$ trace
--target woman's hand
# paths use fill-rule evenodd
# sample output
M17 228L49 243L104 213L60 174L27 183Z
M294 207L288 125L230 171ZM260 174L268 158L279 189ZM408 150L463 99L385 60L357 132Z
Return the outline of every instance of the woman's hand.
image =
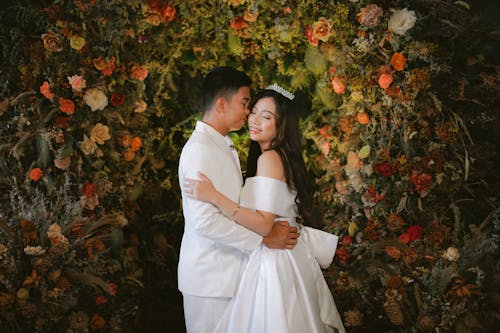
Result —
M189 198L207 202L211 202L216 199L216 194L218 193L210 179L204 174L198 171L198 177L202 180L198 180L187 178L183 185L182 191L185 196Z

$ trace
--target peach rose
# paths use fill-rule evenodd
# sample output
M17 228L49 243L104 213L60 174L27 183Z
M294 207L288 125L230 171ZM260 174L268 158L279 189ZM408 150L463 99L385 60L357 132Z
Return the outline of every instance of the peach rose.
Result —
M136 113L140 113L144 112L147 108L148 105L147 104L144 100L140 100L140 101L135 102L134 107L134 112Z
M71 159L69 156L62 159L54 159L54 165L59 169L63 170L67 170L69 167L71 163Z
M328 141L324 141L321 145L321 150L324 156L325 154L325 156L329 155L329 154L331 150L331 146L329 142Z
M312 24L312 34L315 38L324 42L327 42L331 34L331 25L329 21L324 17L322 17L317 21Z
M39 168L33 168L35 169L31 169L29 173L29 178L34 181L37 182L43 175L43 171Z
M400 53L396 52L397 53L394 53L391 59L391 63L394 68L396 71L400 71L404 70L406 61L405 57Z
M353 152L354 151L349 151L347 157L347 165L348 169L353 170L358 170L361 168L362 164L362 163L357 153Z
M72 76L68 76L67 78L72 88L75 92L81 92L85 87L86 89L86 81L82 76L78 75L74 75Z
M109 133L109 127L101 123L97 123L91 131L91 134L90 139L98 144L103 145L107 140L111 139L111 137Z
M344 94L346 90L346 87L342 80L338 77L336 75L331 81L332 87L333 89L336 94Z
M58 36L57 36L54 32L50 31L41 35L45 49L49 51L50 52L57 52L62 51L63 47L62 48L62 43Z
M73 114L75 109L75 105L73 101L69 99L66 99L61 97L58 99L59 105L59 107L62 112L68 115L69 115Z
M50 88L50 84L46 81L44 81L42 85L40 87L40 93L46 98L50 100L54 98L54 94L51 90Z
M148 75L148 71L144 68L143 67L138 65L134 65L131 70L131 77L140 81L143 81Z
M357 121L361 124L364 125L368 124L370 120L369 116L365 111L358 113L356 117Z
M80 142L80 148L85 155L90 155L94 153L97 148L97 146L95 142L87 137L88 136L84 135L83 141Z
M383 73L379 78L378 81L379 86L383 89L387 89L393 81L393 76L390 74Z

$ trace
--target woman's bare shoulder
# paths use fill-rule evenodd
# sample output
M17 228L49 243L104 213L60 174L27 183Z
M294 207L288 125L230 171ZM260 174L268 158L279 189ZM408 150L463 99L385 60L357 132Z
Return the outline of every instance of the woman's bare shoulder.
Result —
M280 155L274 150L269 150L262 153L259 157L257 163L257 171L256 175L261 176L273 178L284 181L285 180L285 176L283 164Z

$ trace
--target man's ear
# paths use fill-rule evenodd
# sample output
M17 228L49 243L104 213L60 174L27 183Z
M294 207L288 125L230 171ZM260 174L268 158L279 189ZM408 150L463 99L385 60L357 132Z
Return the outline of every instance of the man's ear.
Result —
M218 97L216 100L215 104L215 108L216 112L221 114L225 112L226 104L226 100L222 97Z

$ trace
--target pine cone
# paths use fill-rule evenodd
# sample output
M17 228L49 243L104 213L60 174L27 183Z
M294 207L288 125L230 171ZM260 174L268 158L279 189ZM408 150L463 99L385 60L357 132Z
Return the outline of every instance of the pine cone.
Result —
M19 302L18 304L19 310L22 316L29 319L33 318L39 313L35 304L31 302Z
M404 315L402 309L400 305L397 301L393 300L388 300L384 305L384 309L386 314L391 322L395 325L403 325L404 321Z
M434 318L432 316L428 315L423 315L418 318L417 323L417 327L419 331L426 332L433 332L436 326L436 322Z

